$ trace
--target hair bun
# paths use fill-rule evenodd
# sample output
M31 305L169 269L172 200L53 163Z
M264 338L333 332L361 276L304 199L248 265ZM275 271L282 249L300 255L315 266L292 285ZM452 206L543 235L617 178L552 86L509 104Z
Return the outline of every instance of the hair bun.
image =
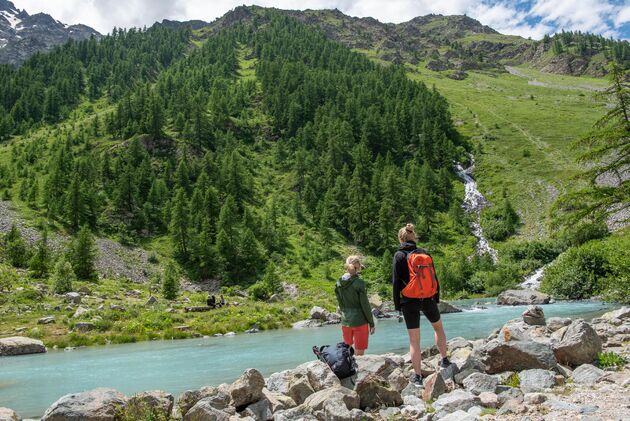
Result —
M414 228L415 228L413 224L409 223L407 224L406 225L405 230L410 233L412 233L414 232Z

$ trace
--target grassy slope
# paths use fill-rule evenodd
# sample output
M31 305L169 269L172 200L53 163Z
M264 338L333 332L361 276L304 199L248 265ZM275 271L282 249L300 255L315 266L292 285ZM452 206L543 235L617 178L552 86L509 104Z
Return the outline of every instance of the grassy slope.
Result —
M580 150L572 143L590 130L592 124L604 113L604 106L591 89L578 89L583 86L600 88L606 86L606 80L545 74L529 68L517 68L529 78L503 73L499 74L470 72L465 80L459 81L448 78L445 74L428 70L420 66L408 66L410 77L434 86L449 100L453 117L461 133L472 138L478 146L476 176L482 193L491 201L505 188L522 217L524 224L519 232L522 237L530 239L548 235L547 214L551 205L558 194L564 192L579 168L574 161ZM529 84L529 80L535 80L547 86L539 86Z

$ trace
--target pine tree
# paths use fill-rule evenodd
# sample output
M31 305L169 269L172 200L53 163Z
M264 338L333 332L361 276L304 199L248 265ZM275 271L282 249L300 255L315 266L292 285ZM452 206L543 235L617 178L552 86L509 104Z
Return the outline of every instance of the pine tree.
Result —
M32 272L32 276L36 278L45 278L48 273L50 262L50 251L48 247L48 243L47 238L48 234L46 229L44 229L38 242L34 253L29 262L29 268Z
M56 262L51 278L52 284L53 284L55 293L60 294L71 292L73 288L73 284L76 280L76 276L71 264L62 257Z
M97 273L95 268L96 256L95 240L88 227L85 224L79 231L76 237L73 241L68 252L68 259L78 279L89 281L93 281L97 279Z
M171 207L170 229L170 233L175 245L177 256L184 261L188 260L189 256L190 226L190 219L186 194L183 188L179 187L176 192Z
M9 232L5 235L4 242L4 251L8 262L15 267L22 268L26 267L30 257L30 250L27 244L23 238L20 231L14 223Z
M173 262L169 261L166 265L163 276L162 283L162 293L164 298L168 300L172 300L176 299L179 291L179 277L176 266Z

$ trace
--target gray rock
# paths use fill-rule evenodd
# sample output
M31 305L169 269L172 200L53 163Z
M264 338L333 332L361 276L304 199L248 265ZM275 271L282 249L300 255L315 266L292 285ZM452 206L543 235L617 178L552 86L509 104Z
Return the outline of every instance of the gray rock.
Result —
M517 400L513 399L508 399L495 414L501 416L511 414L520 414L524 413L528 410L522 403Z
M182 415L184 415L199 401L204 398L213 397L211 400L211 405L220 409L222 409L229 404L231 397L226 393L222 393L215 387L208 386L197 390L188 390L182 393L177 402L177 406ZM223 402L223 406L221 406L221 402Z
M583 320L579 319L570 324L563 333L559 341L553 345L554 355L559 363L574 367L579 365L593 362L597 356L597 353L602 352L602 344L601 340L593 328Z
M496 393L488 392L483 392L479 394L479 396L480 402L483 407L493 408L497 408L498 404L498 396Z
M536 368L549 369L553 369L556 364L554 353L550 345L529 340L519 341L510 341L506 342L499 339L495 339L490 341L480 349L481 362L485 364L487 374L493 374L508 371L516 370L517 371Z
M402 361L398 361L392 357L385 355L377 355L370 354L362 356L357 356L356 360L358 368L358 379L359 381L370 374L376 375L386 379L398 368L402 366Z
M600 317L601 319L608 320L616 318L617 319L630 319L630 307L625 306L617 310L616 310L606 313Z
M556 399L552 399L547 401L546 405L552 410L557 411L566 411L579 412L580 408L578 405L568 402L561 401Z
M264 387L263 392L264 397L271 405L272 413L282 410L290 409L295 407L296 405L295 401L289 397L269 390Z
M55 323L55 317L53 316L46 316L46 317L39 318L37 323L40 324L48 324Z
M377 375L369 374L358 382L355 389L360 398L360 409L371 408L376 408L383 405L390 406L400 406L403 402L401 393L391 388L385 379Z
M386 420L393 419L400 414L401 414L401 409L397 407L389 407L379 410L379 415L382 419Z
M387 378L387 380L393 389L402 392L406 388L409 383L409 379L404 374L401 368L396 368Z
M327 321L328 317L330 313L326 310L321 307L317 306L314 306L310 311L310 318L316 320Z
M262 390L265 386L265 381L262 375L258 370L249 368L229 387L229 393L232 399L233 405L237 408L246 406L256 402L263 398Z
M546 294L533 290L528 289L526 290L508 290L501 293L497 298L497 305L531 305L548 304L551 298Z
M294 375L302 376L306 376L313 390L317 392L321 390L340 385L340 380L324 362L316 360L304 363L297 367L292 371Z
M211 398L205 398L200 400L184 415L183 420L186 421L230 421L230 414L212 406Z
M534 306L530 305L524 313L523 311L522 317L524 322L529 325L545 325L545 318L543 310L540 306Z
M462 410L458 410L445 416L441 418L440 417L440 421L474 421L478 418L474 415L470 414L465 411Z
M96 389L76 394L65 395L50 406L42 417L42 421L106 421L119 419L121 411L126 410L127 399L124 395L114 389L102 388Z
M48 352L42 341L39 340L21 336L16 336L14 337L9 337L0 339L0 356L13 356Z
M78 332L86 332L94 330L96 328L95 324L88 322L76 322L74 326L74 330Z
M440 303L438 303L438 307L440 314L457 313L462 312L462 310L445 301L440 301Z
M88 314L90 310L88 308L81 306L79 306L76 310L72 317L75 318L79 318Z
M74 304L80 304L82 299L80 294L76 292L69 292L64 295L66 302Z
M313 411L316 411L324 409L326 403L332 401L337 400L342 402L347 410L351 410L360 407L360 396L354 391L341 386L335 386L328 389L321 390L307 397L303 404L305 406L309 408Z
M572 319L568 318L556 317L552 317L547 320L547 328L552 332L554 332L562 328L571 324Z
M126 310L126 308L124 306L118 305L111 303L113 304L110 304L109 308L114 311L125 312Z
M156 304L157 304L158 301L156 297L154 296L150 296L147 301L146 300L145 306L150 306Z
M479 398L468 391L457 389L441 396L433 404L434 409L439 412L443 411L447 413L451 413L459 410L466 411L472 407L480 403Z
M151 391L136 394L130 397L127 404L127 414L135 419L146 419L150 417L154 419L168 419L173 409L174 399L173 395L162 391Z
M321 327L323 324L323 322L319 320L309 319L305 320L304 320L293 323L292 328L295 329L312 328L317 327Z
M490 392L494 393L499 383L497 378L493 376L487 374L481 373L474 373L469 376L463 381L463 386L471 392L476 395L478 395L483 392Z
M549 370L535 369L531 369L529 370L524 370L519 373L520 383L520 387L524 393L535 392L539 392L551 388L555 385L555 373Z
M454 376L454 382L460 385L463 385L463 381L469 376L474 373L478 373L481 371L476 369L469 369L471 368L464 370L459 372L458 374Z
M255 403L249 405L241 414L241 416L248 416L257 421L272 421L273 419L272 407L270 402L264 398L259 401Z
M3 407L0 407L0 421L20 421L21 419L17 414L16 412L11 409Z
M296 406L298 407L287 410L280 411L274 414L275 421L318 421L318 419L314 416L309 408L303 405Z
M590 364L583 364L576 368L573 372L573 379L575 383L582 384L592 385L604 378L607 374L606 372Z
M527 404L531 405L535 405L544 403L547 399L547 395L540 393L526 393L524 397L524 402Z
M426 401L429 400L435 400L441 395L447 392L448 388L440 372L431 375L426 378L424 382L424 390L422 394L422 399Z
M518 388L509 387L499 393L498 396L499 406L503 406L506 402L510 400L514 400L520 403L524 401L524 395L522 391Z
M425 387L416 385L414 383L410 382L403 390L401 393L402 396L413 396L418 397L420 398Z
M454 380L455 374L456 376L459 372L459 368L457 364L458 363L452 362L448 367L444 368L439 371L441 375L445 381L452 380Z

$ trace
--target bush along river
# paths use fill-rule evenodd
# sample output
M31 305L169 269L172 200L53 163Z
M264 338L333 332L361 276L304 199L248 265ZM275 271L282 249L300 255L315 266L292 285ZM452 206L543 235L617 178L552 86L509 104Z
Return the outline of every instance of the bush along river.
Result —
M23 417L41 416L49 405L64 395L102 387L110 387L128 395L142 391L158 389L177 395L186 390L233 381L249 367L255 367L264 375L295 367L300 364L315 359L310 348L314 345L332 344L341 341L340 325L332 325L318 328L269 331L251 334L172 341L160 341L86 348L69 351L52 350L48 353L0 358L0 405L14 409ZM448 338L462 337L468 339L484 338L493 330L501 327L507 321L519 317L528 306L499 306L491 299L453 301L463 312L442 315ZM407 350L407 336L405 327L394 319L382 319L377 325L375 334L371 336L368 354L378 354L393 352L404 354ZM562 317L590 319L616 307L597 301L559 302L542 306L546 317ZM433 345L433 333L424 317L422 323L422 347Z

